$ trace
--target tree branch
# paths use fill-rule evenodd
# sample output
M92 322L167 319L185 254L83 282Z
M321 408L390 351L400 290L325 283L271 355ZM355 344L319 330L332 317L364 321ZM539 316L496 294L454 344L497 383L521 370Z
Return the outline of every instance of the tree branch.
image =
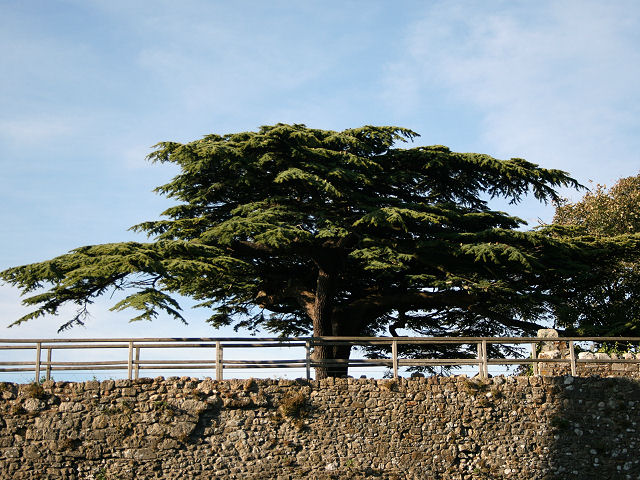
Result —
M262 308L278 313L291 313L291 309L287 310L277 307L283 303L283 299L288 298L293 299L311 319L314 312L315 304L315 295L309 291L300 286L290 286L276 294L270 294L263 290L259 291L256 296L256 303Z
M273 253L273 249L266 245L254 242L242 240L237 240L239 241L234 242L234 246L238 252L238 253L245 254L265 253L269 254Z

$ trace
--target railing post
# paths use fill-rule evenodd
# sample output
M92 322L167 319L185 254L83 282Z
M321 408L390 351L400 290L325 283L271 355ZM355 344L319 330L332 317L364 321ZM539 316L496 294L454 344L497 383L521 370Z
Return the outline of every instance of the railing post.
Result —
M478 342L477 346L477 350L478 366L479 370L478 374L481 379L483 376L483 369L482 348L482 343Z
M393 373L394 379L398 379L398 355L397 344L397 340L393 340L392 343L392 355L393 369Z
M46 379L48 382L51 378L51 364L52 352L52 348L47 348L47 358L46 375Z
M37 342L36 347L36 354L35 375L35 382L38 383L40 382L41 357L41 342Z
M129 348L128 353L129 351L128 360L128 380L132 380L133 360L133 341L129 341Z
M532 349L531 358L535 361L533 362L532 367L533 375L539 375L538 363L537 362L537 343L533 343L531 345Z
M571 373L572 377L577 375L576 362L574 346L574 343L572 339L570 342L569 340L569 350L571 369Z
M310 350L311 348L310 341L306 340L305 344L306 356L306 377L307 381L309 381L311 377L311 371L310 373L311 365L311 354Z
M135 368L134 372L135 376L134 378L137 380L139 379L139 369L140 351L140 347L136 345L135 350Z
M216 341L216 381L223 381L223 352L222 347L220 341Z
M483 369L483 373L482 377L485 379L489 378L488 377L488 363L487 346L487 342L486 340L482 340L482 349Z

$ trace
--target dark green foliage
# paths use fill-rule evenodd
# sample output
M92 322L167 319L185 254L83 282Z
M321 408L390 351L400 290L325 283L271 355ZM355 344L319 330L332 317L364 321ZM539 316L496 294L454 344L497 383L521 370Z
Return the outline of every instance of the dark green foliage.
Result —
M546 287L576 271L589 271L593 248L544 231L519 231L524 221L489 208L486 199L500 196L514 203L530 192L540 201L559 201L555 187L579 185L562 171L543 169L522 159L498 160L484 154L456 153L443 146L400 148L396 145L418 136L410 130L394 127L365 127L337 132L311 129L301 125L264 126L257 132L209 136L187 144L168 142L158 144L151 160L178 164L182 173L156 191L178 202L162 214L165 219L143 223L132 228L153 237L150 243L123 243L83 247L46 262L13 268L0 273L1 278L31 294L24 302L37 308L16 323L45 314L55 314L65 302L79 305L78 314L62 325L62 329L81 322L92 299L114 289L126 289L131 294L112 308L119 310L130 307L141 312L134 320L155 318L162 311L184 322L175 294L193 298L212 311L209 321L215 327L230 325L252 329L261 328L284 335L374 335L403 328L421 335L502 335L530 333L549 315L551 298ZM348 357L349 349L320 347L313 354L315 359Z

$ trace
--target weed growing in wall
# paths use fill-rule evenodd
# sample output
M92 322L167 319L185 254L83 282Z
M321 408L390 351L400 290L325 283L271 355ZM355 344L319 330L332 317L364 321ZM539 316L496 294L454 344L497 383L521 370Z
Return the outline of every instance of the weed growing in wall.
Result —
M0 382L0 398L3 398L2 395L5 392L11 392L12 390L12 385L9 383L4 382Z
M257 385L254 378L252 377L244 381L243 388L244 391L250 391L256 388L258 386Z
M40 399L44 398L45 394L44 388L37 382L32 382L32 383L24 387L24 391L29 398L33 398Z
M504 394L501 389L495 387L491 389L491 397L496 400L499 400L504 398Z
M397 382L394 378L393 380L389 380L382 382L379 383L379 387L383 390L390 391L395 391L395 390L397 386Z
M192 390L188 393L193 399L201 401L205 400L207 398L207 394L199 390Z
M69 437L65 437L58 442L57 446L59 451L62 451L73 450L76 446L78 442L77 440Z
M158 411L166 414L169 416L173 416L176 414L175 407L174 407L165 401L155 401L153 404L154 408Z
M94 477L95 480L120 480L120 478L115 476L109 475L107 472L106 468L102 467L104 468L99 469L96 473Z
M280 401L278 409L282 416L292 418L299 418L303 416L307 400L306 396L301 392L286 394Z
M488 390L489 386L487 383L481 381L471 380L467 380L464 384L464 389L469 395L475 396Z

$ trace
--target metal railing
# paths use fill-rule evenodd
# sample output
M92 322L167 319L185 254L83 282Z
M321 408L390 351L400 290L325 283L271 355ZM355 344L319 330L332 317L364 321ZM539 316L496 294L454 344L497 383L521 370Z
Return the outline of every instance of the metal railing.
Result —
M618 359L576 359L574 343L595 342L599 343L620 342L640 344L640 337L557 337L551 338L529 337L325 337L266 338L114 338L100 339L91 338L77 339L0 339L0 353L7 351L35 350L35 359L26 361L0 360L0 373L17 372L34 372L37 380L43 371L48 381L53 371L78 371L127 370L128 379L139 379L141 369L165 370L194 369L215 371L215 378L222 381L224 369L289 368L305 368L307 379L311 379L311 368L318 367L344 366L349 367L368 367L383 366L391 369L396 379L400 367L477 366L480 378L487 378L489 365L532 365L534 374L539 373L539 363L569 363L572 375L576 374L577 365L585 363L640 363L640 358ZM440 345L444 344L475 346L476 354L475 358L401 358L397 352L400 345ZM313 348L320 345L341 346L389 346L391 351L391 358L359 358L327 360L314 359ZM257 348L270 348L274 347L304 348L305 358L261 360L244 360L226 359L223 354L226 349ZM176 360L141 360L141 351L149 349L177 349L210 349L211 355L206 359ZM128 352L122 359L97 361L89 359L85 360L64 361L54 360L54 351L118 349ZM487 347L492 344L507 345L530 344L531 352L529 358L488 358ZM568 346L569 358L537 358L537 344L563 342Z

